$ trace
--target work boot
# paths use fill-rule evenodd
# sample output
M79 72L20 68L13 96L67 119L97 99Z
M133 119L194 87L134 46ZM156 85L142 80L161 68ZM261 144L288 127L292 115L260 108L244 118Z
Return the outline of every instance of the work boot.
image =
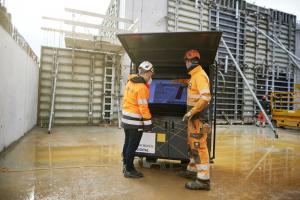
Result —
M258 120L256 123L256 126L260 127L258 126L260 126L260 122Z
M210 189L210 182L211 181L207 180L206 181L197 179L195 181L191 181L185 184L185 188L192 190L204 190L209 191Z
M189 179L195 180L197 176L197 172L192 171L188 170L184 170L186 171L180 171L178 174L178 176Z
M129 178L139 178L143 177L143 173L139 172L135 169L129 171L129 170L124 169L124 177Z

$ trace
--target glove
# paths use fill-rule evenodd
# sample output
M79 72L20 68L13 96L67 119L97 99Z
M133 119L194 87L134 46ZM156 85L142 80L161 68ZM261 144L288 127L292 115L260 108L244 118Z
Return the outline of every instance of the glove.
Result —
M182 121L187 121L192 115L191 111L190 111L186 113L182 119Z
M146 132L153 132L153 125L152 124L151 125L147 125L145 126L144 124L143 128L143 131Z

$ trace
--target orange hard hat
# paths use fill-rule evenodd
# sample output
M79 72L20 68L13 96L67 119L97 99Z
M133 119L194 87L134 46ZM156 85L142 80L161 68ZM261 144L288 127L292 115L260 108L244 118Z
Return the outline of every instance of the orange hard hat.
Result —
M192 49L188 51L185 53L184 59L186 60L186 59L190 60L194 58L196 58L200 59L200 54L198 50Z

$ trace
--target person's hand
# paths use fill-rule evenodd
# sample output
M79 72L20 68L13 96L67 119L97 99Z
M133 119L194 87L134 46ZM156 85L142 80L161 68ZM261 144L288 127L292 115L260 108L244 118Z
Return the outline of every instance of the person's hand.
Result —
M183 118L182 121L187 121L192 115L191 111L190 111L186 113Z

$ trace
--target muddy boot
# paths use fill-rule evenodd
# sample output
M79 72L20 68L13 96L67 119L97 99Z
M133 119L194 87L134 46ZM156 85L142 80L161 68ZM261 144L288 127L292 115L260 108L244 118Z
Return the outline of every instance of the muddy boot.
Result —
M189 179L196 180L197 174L197 172L190 171L188 170L184 170L186 171L182 171L178 173L178 176Z
M136 170L135 169L131 170L130 171L125 169L124 172L124 177L129 178L142 178L143 177L143 173L139 172Z
M185 184L185 188L192 190L204 190L209 191L210 189L210 182L208 179L207 181L196 179L198 180L192 181L191 181Z

